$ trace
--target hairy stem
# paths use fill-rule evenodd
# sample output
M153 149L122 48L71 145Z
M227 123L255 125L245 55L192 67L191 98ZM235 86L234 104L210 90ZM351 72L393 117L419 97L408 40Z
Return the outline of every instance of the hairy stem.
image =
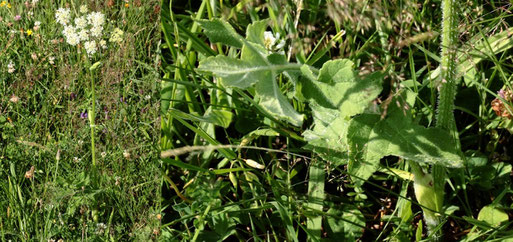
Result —
M436 120L436 126L450 132L459 150L460 145L453 112L454 108L454 101L456 93L456 42L457 33L456 30L457 23L456 4L454 0L442 0L442 12L443 16L442 29L441 58L441 80L439 88L439 93ZM432 209L438 212L442 212L443 200L445 184L446 169L439 165L434 165L431 173L426 177L419 177L415 189L417 195L419 189L423 189L429 193L434 204L430 204ZM434 241L442 240L442 231L437 228L442 219L437 213L423 209L424 213L424 218L428 228L428 232ZM424 203L419 200L419 203Z

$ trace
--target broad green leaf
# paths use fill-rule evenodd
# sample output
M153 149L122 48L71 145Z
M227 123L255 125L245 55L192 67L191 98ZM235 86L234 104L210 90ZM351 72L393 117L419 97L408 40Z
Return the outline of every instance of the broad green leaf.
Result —
M220 43L239 48L243 47L243 38L235 31L231 25L224 21L219 19L214 19L212 20L196 20L203 29L205 33L210 40L212 42L216 43Z
M313 113L314 119L314 129L305 131L303 135L308 144L305 148L309 149L313 151L322 158L327 161L333 162L336 166L347 164L347 150L348 150L346 138L347 129L349 125L349 120L338 116L336 116L338 111L336 110L319 107L315 108Z
M198 69L199 71L210 72L218 77L222 78L222 82L225 86L232 87L236 87L244 89L249 87L259 81L265 78L265 74L272 68L266 65L260 65L252 63L246 61L224 56L216 56L214 57L210 57L200 62Z
M328 84L331 84L343 82L355 82L356 76L354 70L354 66L353 62L347 59L340 59L328 61L324 63L319 73L318 81Z
M308 100L313 111L314 123L314 129L305 131L303 135L308 142L307 148L311 149L326 160L335 162L336 165L347 164L347 153L348 147L346 137L350 117L363 112L381 91L381 74L375 74L363 79L359 78L353 70L353 64L350 60L341 60L329 61L324 64L319 73L317 78L309 67L305 65L301 67L301 71L305 78L302 81L301 93Z
M288 64L283 56L268 53L262 46L248 41L243 41L243 45L241 53L241 59L237 59L224 56L211 57L201 61L198 70L205 72L211 72L216 76L222 78L221 81L225 86L246 89L255 84L255 97L262 109L270 115L276 116L280 119L285 120L296 126L301 126L303 119L303 115L299 114L292 106L282 92L276 80L278 74L284 71L288 72L292 68L297 68L297 66L292 64Z
M438 128L427 128L413 123L410 113L400 108L392 101L388 108L388 115L385 119L381 119L381 114L363 114L352 119L347 132L347 137L350 149L349 173L357 176L366 180L376 169L379 161L382 157L391 155L421 163L425 163L441 165L447 167L462 167L463 161L459 154L455 144L448 132Z
M352 176L357 178L353 180L356 185L361 186L378 168L380 158L368 157L367 154L369 148L368 144L372 137L374 125L380 121L380 116L373 114L362 114L361 116L357 116L351 121L347 130L347 136L349 147L349 156L348 173Z
M381 91L381 83L382 75L379 73L375 73L363 79L357 77L353 69L353 62L343 59L341 60L329 61L325 63L321 69L317 79L307 66L302 66L301 71L306 78L303 84L302 90L304 97L308 99L310 103L319 105L327 108L338 109L341 117L349 117L363 112L369 105L369 103L377 97Z
M484 206L480 211L478 215L478 220L483 221L487 223L492 226L497 226L504 222L509 221L508 214L499 209L496 208L489 205L488 206Z
M268 26L268 21L269 20L266 19L258 21L251 23L253 24L249 24L246 30L246 39L253 42L261 45L264 46L264 33Z
M227 110L213 109L209 107L205 113L203 118L204 118L210 121L210 123L220 126L224 128L228 128L228 127L232 121L233 117L233 113Z
M268 72L265 79L258 82L255 87L256 93L259 99L259 103L265 110L271 114L279 117L286 120L292 124L297 126L301 126L304 117L295 110L282 93L272 73Z

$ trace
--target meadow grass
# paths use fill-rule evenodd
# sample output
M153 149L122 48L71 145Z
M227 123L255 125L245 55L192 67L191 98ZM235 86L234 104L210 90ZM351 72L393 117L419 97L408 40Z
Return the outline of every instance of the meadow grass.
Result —
M0 198L0 241L83 241L128 240L145 241L155 239L159 236L160 210L160 177L157 147L160 129L158 120L159 32L158 23L160 18L158 1L59 1L42 0L38 1L4 1L0 8L0 64ZM120 28L124 33L120 43L108 41L106 49L98 49L97 55L88 57L85 53L84 45L70 46L62 32L63 26L56 22L55 14L58 8L70 8L73 14L78 14L82 5L87 6L88 12L97 11L102 12L107 20L104 30L104 39L108 40L114 28ZM92 164L91 131L87 113L91 113L91 77L95 82L95 141L96 169ZM93 72L89 72L87 63L92 63L102 62Z
M163 0L161 17L163 72L161 96L161 147L166 171L164 176L162 236L163 240L196 241L238 240L271 241L407 241L436 240L451 241L504 240L510 238L513 199L511 191L511 146L513 130L511 124L511 46L511 4L495 1L444 1L454 12L450 16L442 10L442 1L359 1L353 0L319 1L175 1ZM350 126L371 116L377 123L404 112L404 118L397 118L386 126L392 137L375 135L391 146L404 134L411 134L412 144L420 140L442 151L453 150L460 168L440 168L434 163L414 163L401 155L410 145L405 143L394 153L383 156L371 168L357 158L373 140L363 143L349 142L344 120L322 122L321 118L329 115L310 100L307 83L316 81L317 72L323 73L323 65L338 59L347 59L354 63L355 74L363 78L382 73L379 95L362 112L347 118ZM291 72L276 75L276 92L284 95L280 101L262 95L261 81L266 78L250 68L279 72L278 67L287 66L288 62L309 65L298 74ZM433 172L437 194L415 196L413 185L423 173L428 174L424 186L433 187ZM288 116L275 110L287 102L293 109ZM435 130L433 136L445 134L435 140L424 139L425 130ZM401 127L392 125L406 119L407 114L412 123ZM351 135L369 132L371 123ZM449 147L443 147L451 136L455 139ZM276 48L281 39L287 44L282 48ZM328 141L310 142L316 136ZM330 91L319 88L317 94ZM357 168L368 167L371 173ZM333 116L342 110L331 110ZM305 116L300 121L295 113ZM437 100L440 91L443 100ZM431 157L442 156L441 152Z

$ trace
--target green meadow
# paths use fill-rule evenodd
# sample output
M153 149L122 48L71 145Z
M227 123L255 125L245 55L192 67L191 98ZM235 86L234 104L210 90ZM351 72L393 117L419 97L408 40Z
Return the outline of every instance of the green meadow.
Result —
M153 241L159 236L160 212L160 176L157 144L159 137L159 65L160 17L158 1L54 1L50 0L28 1L11 1L0 1L0 161L0 241Z

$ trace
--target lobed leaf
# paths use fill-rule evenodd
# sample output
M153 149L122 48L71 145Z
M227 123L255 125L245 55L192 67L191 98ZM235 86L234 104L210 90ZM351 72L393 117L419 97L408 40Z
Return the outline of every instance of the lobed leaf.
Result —
M216 43L221 43L226 45L235 47L242 48L243 44L243 38L235 30L231 25L224 21L219 19L214 19L212 20L196 20L203 29L205 34L209 38L211 42Z
M348 169L350 174L356 175L364 179L368 179L377 168L380 158L391 155L421 163L426 163L440 165L454 168L463 166L463 160L460 156L456 146L455 142L447 131L437 128L426 128L420 125L414 124L411 119L411 114L392 104L390 104L387 118L381 119L381 114L363 114L352 119L347 132L347 137L350 149L349 154L350 157Z

